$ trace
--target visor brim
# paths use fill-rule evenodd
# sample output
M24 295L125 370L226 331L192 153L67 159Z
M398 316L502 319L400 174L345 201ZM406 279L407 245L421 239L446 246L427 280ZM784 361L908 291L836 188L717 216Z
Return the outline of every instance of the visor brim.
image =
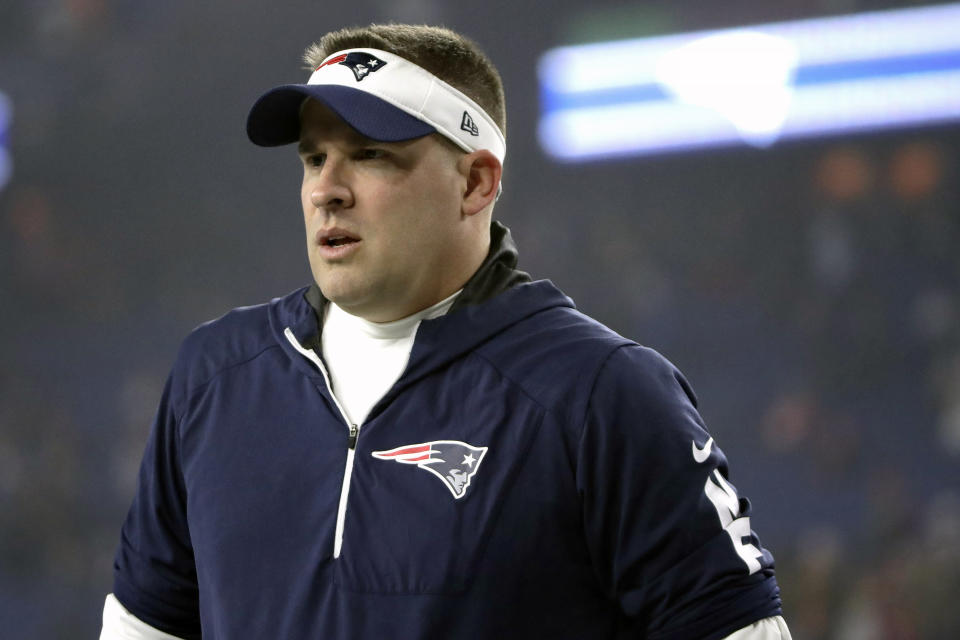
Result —
M299 141L300 129L300 108L305 98L312 98L322 102L360 134L370 139L385 142L396 142L419 138L437 132L433 126L420 120L388 102L361 90L337 85L290 84L277 87L265 93L255 102L248 115L246 128L249 139L255 144L266 147L283 145Z

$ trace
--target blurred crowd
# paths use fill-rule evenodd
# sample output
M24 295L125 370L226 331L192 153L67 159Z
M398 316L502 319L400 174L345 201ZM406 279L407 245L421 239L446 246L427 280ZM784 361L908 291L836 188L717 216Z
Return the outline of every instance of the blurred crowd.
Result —
M932 133L860 145L829 145L817 156L809 174L811 199L793 212L799 224L791 232L800 245L788 272L778 283L761 284L752 296L772 302L771 318L797 341L798 351L778 363L790 367L773 390L756 426L770 459L794 469L801 460L806 482L791 489L814 494L799 501L784 497L798 513L818 513L811 520L802 519L779 568L792 595L793 625L798 637L877 638L945 638L960 632L960 616L948 601L960 585L960 476L957 472L960 438L960 204L956 187L957 151ZM778 285L790 293L775 300ZM787 259L788 248L773 253Z
M660 350L683 370L700 396L702 414L731 463L732 481L754 502L753 526L775 555L789 623L796 639L889 640L960 637L960 610L950 602L960 585L960 128L953 126L704 154L573 167L550 165L533 145L535 88L523 91L516 74L532 76L537 50L530 50L527 67L504 69L511 103L511 156L500 217L512 228L521 250L521 268L555 281L586 311L631 338ZM95 635L103 597L110 589L112 558L151 418L177 344L191 327L240 304L256 303L307 283L306 261L301 257L295 162L267 169L244 150L241 123L248 100L264 84L234 69L211 86L212 71L236 62L251 76L273 77L281 62L244 59L251 43L216 39L205 70L190 68L203 35L219 30L226 3L140 3L129 0L47 0L0 5L0 87L14 106L8 134L14 173L0 193L0 608L4 638L69 638ZM360 6L369 20L445 17L435 2L408 0L404 15L379 12L372 1ZM500 29L476 25L475 37L496 51ZM281 12L273 27L261 12L262 28L290 29ZM830 4L837 11L869 7L852 1ZM198 114L193 101L212 103L213 114ZM447 17L453 27L469 21L460 14ZM329 26L358 22L346 13Z

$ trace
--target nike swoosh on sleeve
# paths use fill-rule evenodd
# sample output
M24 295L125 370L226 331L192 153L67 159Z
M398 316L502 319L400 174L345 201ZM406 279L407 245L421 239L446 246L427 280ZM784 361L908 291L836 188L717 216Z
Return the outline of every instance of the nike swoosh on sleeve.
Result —
M695 440L692 443L692 453L694 460L698 463L703 463L710 455L713 443L713 439L711 436L702 448L698 447Z

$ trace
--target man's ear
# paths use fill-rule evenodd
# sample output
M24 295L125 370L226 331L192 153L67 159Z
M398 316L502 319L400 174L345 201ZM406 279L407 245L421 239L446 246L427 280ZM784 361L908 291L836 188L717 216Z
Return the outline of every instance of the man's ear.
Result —
M502 173L502 166L499 160L488 150L482 149L462 156L459 160L459 168L461 172L467 179L462 201L462 213L468 217L482 211L496 200Z

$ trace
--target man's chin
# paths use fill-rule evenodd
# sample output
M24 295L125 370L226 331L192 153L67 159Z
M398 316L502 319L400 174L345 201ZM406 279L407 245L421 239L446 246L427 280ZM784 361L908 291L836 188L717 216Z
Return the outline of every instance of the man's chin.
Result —
M361 315L365 307L369 305L370 296L365 291L358 287L354 286L350 286L346 283L340 282L334 282L319 280L318 285L324 297L329 301L335 304L345 311L354 315Z

